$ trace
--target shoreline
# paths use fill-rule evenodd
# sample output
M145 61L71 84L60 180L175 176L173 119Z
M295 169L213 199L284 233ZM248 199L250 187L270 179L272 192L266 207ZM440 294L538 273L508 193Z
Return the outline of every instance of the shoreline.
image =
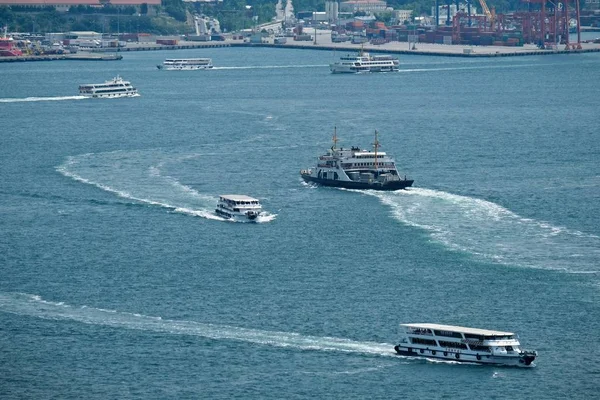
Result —
M451 57L478 58L528 56L566 54L576 54L600 52L600 43L582 43L582 49L566 49L566 44L554 49L542 50L533 45L526 45L519 47L497 46L480 46L450 45L426 43L416 43L414 49L410 49L410 44L406 42L391 42L379 45L367 43L363 45L346 43L327 43L322 34L318 34L316 39L322 43L316 45L313 41L307 42L290 41L292 43L280 44L275 44L271 42L259 43L248 43L238 40L231 40L216 42L182 42L176 45L166 45L151 43L129 43L127 47L90 49L73 54L62 54L31 56L0 57L0 62L21 62L67 60L106 61L119 60L123 58L122 53L136 51L186 50L193 49L225 47L253 47L332 51L355 52L362 50L373 53Z
M0 63L15 62L34 62L47 61L68 60L91 61L111 61L120 60L124 57L118 53L106 54L88 53L80 52L82 53L68 54L61 54L43 55L31 56L27 55L23 56L18 56L0 57Z

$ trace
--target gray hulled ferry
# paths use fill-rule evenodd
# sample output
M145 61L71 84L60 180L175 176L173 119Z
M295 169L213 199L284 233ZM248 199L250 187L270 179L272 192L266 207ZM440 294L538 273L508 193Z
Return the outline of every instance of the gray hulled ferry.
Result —
M373 145L373 151L361 149L357 147L346 148L337 148L337 133L334 129L333 146L325 154L319 157L315 168L300 170L303 181L315 183L326 186L339 187L353 189L370 189L391 191L410 187L414 181L400 176L394 160L384 152L379 151L378 133L375 131L375 141Z

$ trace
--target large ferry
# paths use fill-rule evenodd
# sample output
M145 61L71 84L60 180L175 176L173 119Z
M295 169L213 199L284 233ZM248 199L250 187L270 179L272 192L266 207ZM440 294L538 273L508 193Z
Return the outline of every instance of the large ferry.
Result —
M262 212L262 207L260 204L259 200L245 195L220 195L215 212L218 215L227 219L238 221L255 221Z
M384 190L388 191L409 188L415 180L400 177L394 160L385 153L378 151L380 147L377 130L375 134L374 151L362 150L358 147L344 148L337 148L337 133L334 129L333 146L325 154L319 157L315 168L301 170L300 174L304 181L316 183L321 185L354 189L365 189Z
M427 323L418 323L414 324L401 324L400 329L402 337L400 343L393 348L401 355L449 360L463 362L467 362L513 366L531 366L537 355L537 351L521 350L518 338L514 333L456 326Z
M157 69L172 70L191 70L208 69L213 68L212 60L209 58L191 58L189 59L166 59L162 65L157 65Z
M139 96L137 89L129 82L124 80L119 76L114 78L103 83L95 84L85 84L79 86L79 93L84 96L94 98L107 98L130 97L134 97Z
M399 69L399 62L398 58L388 55L371 55L361 49L357 55L352 55L348 54L340 58L340 61L330 64L330 69L332 73L350 73L373 72L397 72Z

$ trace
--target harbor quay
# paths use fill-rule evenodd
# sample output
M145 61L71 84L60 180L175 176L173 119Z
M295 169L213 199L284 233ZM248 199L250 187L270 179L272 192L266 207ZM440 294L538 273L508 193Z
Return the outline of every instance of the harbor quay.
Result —
M539 49L536 45L526 44L520 47L494 46L477 46L453 45L426 43L392 42L376 45L369 43L360 44L344 43L335 43L331 41L329 31L316 33L317 41L295 41L291 38L284 44L275 44L272 38L265 40L261 43L251 43L236 39L228 39L216 42L204 42L182 41L175 45L166 45L140 42L128 43L126 47L118 48L118 52L141 51L177 50L222 47L264 47L307 50L317 50L351 52L357 52L362 50L374 53L405 54L439 56L468 57L499 57L562 54L571 54L595 52L600 52L600 43L581 43L582 49L566 49L564 45L560 45L553 49ZM92 52L115 52L115 49L93 49Z
M66 60L112 61L122 59L122 53L137 51L183 50L224 47L266 47L305 50L316 50L350 52L366 51L373 53L404 54L455 57L466 57L470 58L485 57L505 57L562 54L572 54L600 52L600 43L587 42L581 44L581 49L573 49L561 44L549 49L541 49L532 44L525 44L521 46L488 46L462 45L393 41L376 45L371 43L355 44L349 42L337 43L331 41L330 30L320 30L314 33L313 40L307 41L296 41L290 38L284 43L275 43L274 38L265 38L259 43L254 43L239 39L228 38L222 41L178 41L174 44L162 44L154 42L129 42L123 47L107 47L82 49L72 54L28 55L5 57L0 57L0 62L20 62Z
M154 42L129 42L126 47L119 48L119 52L141 51L170 50L221 47L267 47L293 49L301 49L356 52L362 50L375 53L410 54L419 55L469 57L497 57L560 54L571 54L593 52L600 52L600 43L581 43L581 49L566 49L566 45L558 45L551 49L541 49L532 44L525 44L521 46L480 46L391 41L386 43L375 45L368 42L363 44L355 44L348 42L337 43L331 41L331 30L320 29L312 32L313 41L296 41L289 37L284 44L276 44L273 36L265 38L259 43L254 43L239 39L227 38L223 41L208 41L204 42L188 41L180 41L172 45L158 44ZM106 49L93 49L94 52L104 51L108 52L116 50L108 48Z
M111 61L120 60L124 57L122 55L113 51L112 53L96 53L86 52L59 54L37 55L6 56L0 58L0 63L5 62L22 62L45 61L70 60L89 61Z

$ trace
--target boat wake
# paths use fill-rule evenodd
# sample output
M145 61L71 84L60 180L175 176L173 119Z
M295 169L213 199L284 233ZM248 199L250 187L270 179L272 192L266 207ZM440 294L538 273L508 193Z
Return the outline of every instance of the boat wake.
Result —
M399 69L399 73L420 72L433 72L450 71L471 70L494 69L505 69L535 67L539 67L541 64L516 64L514 65L482 65L472 66L450 67L419 68L403 68Z
M237 70L260 69L278 69L301 68L317 68L328 67L328 65L325 64L321 65L285 65L277 66L273 65L261 66L246 66L224 67L213 67L212 70Z
M378 356L396 356L392 344L355 341L342 338L309 336L291 332L282 332L258 330L224 325L207 324L193 321L164 319L159 317L84 306L74 306L59 302L47 301L36 295L20 293L8 293L0 292L0 311L13 314L58 321L73 321L86 324L178 335L184 335L200 337L218 340L231 340L280 347L307 350L351 353Z
M11 103L30 102L53 101L76 100L82 100L88 98L84 96L62 96L60 97L38 97L16 98L0 98L0 103Z
M177 178L163 173L166 164L183 162L189 159L211 154L171 154L161 151L132 152L124 151L116 151L107 153L91 153L68 157L65 162L56 168L58 172L74 180L94 186L123 198L142 203L166 208L173 212L219 221L228 221L214 213L217 197L200 193L193 188L180 182ZM266 214L259 222L269 222L276 218L276 214Z
M600 256L600 237L520 216L497 204L484 200L439 191L420 188L411 188L410 190L390 192L358 191L361 193L377 197L381 202L391 208L393 218L405 224L422 229L435 241L453 250L467 252L492 262L507 265L562 271L575 274L600 273L600 266L596 263Z
M264 223L273 221L277 216L277 214L273 214L266 212L263 211L257 218L256 221L258 223Z

